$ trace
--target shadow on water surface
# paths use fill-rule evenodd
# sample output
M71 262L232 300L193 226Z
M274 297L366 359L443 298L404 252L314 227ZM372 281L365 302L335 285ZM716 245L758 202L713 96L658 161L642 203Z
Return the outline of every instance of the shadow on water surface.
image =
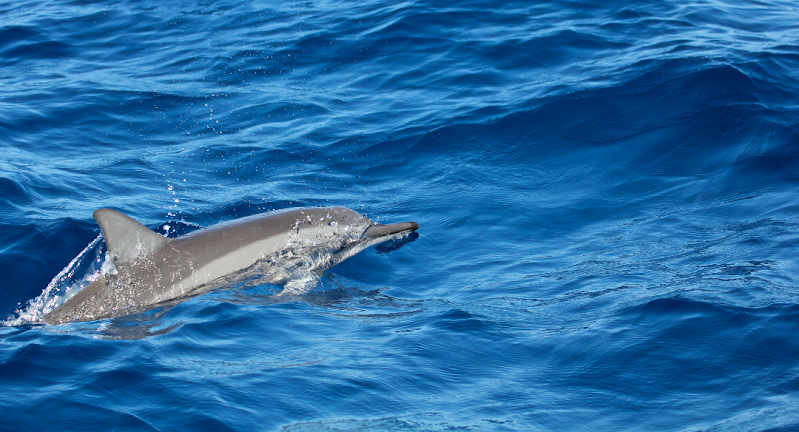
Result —
M382 293L380 289L363 290L354 286L352 281L331 273L326 275L313 290L303 294L281 294L278 287L262 285L257 288L245 290L234 290L215 300L228 303L245 306L267 306L290 303L303 303L312 307L321 308L320 312L333 315L361 317L391 317L419 313L422 309L422 302L394 297Z
M420 236L417 232L413 232L398 239L393 239L380 244L375 247L375 251L379 254L386 254L391 252L397 250L401 249L404 245L414 241Z

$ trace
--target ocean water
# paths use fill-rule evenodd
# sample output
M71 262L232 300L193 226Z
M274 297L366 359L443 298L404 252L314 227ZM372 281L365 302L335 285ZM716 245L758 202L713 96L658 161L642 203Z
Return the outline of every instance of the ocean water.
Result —
M0 3L0 319L0 430L272 431L593 430L741 431L799 430L799 5L790 1L727 0L610 2L590 1L203 1L10 1ZM313 290L297 296L276 296L281 286L237 283L168 307L122 318L58 325L41 323L45 302L101 266L104 246L91 212L104 206L116 209L169 236L275 209L332 205L349 207L381 222L415 220L419 236L371 248L325 272Z

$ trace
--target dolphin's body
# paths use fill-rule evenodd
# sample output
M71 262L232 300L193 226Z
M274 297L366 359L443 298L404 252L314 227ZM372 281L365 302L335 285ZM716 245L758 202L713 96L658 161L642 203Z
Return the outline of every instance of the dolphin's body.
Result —
M152 231L126 215L110 209L97 209L92 215L102 230L108 251L103 272L94 281L47 315L44 319L50 323L95 320L140 312L166 301L197 295L221 284L257 274L267 283L281 283L294 277L298 268L307 272L324 270L370 246L416 230L419 226L414 221L387 225L378 224L352 210L340 207L326 208L302 208L270 212L216 225L175 238L166 238Z

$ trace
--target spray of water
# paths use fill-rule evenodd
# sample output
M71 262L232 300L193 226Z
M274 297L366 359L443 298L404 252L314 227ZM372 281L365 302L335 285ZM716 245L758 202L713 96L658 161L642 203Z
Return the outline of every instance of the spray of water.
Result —
M19 308L7 319L1 323L6 326L41 323L45 315L53 310L93 281L101 274L104 261L103 257L104 247L101 234L91 242L60 272L55 276L40 295L28 301L25 306ZM80 276L77 280L73 278L76 274Z

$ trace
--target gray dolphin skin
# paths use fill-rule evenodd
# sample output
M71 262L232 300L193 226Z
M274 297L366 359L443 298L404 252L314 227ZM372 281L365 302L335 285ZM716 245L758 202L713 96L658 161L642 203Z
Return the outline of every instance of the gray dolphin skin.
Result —
M299 208L268 212L216 225L175 238L166 238L118 211L107 209L95 210L93 217L102 230L108 251L102 271L94 281L45 316L45 321L54 324L76 321L87 321L121 316L144 311L162 303L195 296L227 283L254 277L263 283L281 283L329 268L368 247L415 231L419 227L414 221L383 225L376 223L355 211L341 207L324 208Z

